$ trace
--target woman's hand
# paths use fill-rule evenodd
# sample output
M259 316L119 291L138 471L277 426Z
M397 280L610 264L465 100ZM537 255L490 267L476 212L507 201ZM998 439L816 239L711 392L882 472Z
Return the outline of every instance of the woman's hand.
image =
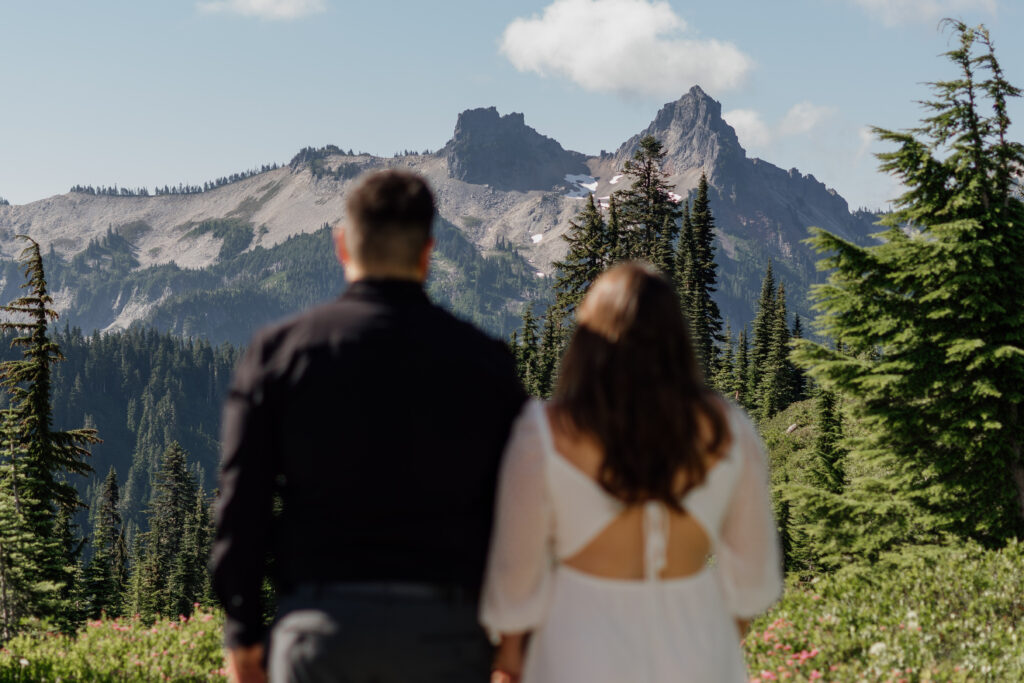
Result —
M492 668L491 683L517 683L521 680L525 648L525 634L516 634L514 635L503 635L496 651Z

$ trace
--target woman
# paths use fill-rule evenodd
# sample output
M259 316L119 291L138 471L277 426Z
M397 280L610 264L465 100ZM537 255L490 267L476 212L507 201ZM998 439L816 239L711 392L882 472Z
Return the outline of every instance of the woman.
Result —
M562 362L560 379L551 403L529 402L515 424L503 461L491 550L481 606L481 621L499 643L493 679L529 683L619 683L677 681L739 682L748 680L739 643L749 619L769 607L782 592L778 538L770 505L767 470L759 438L745 414L705 388L676 296L668 282L648 266L628 262L613 268L596 281L577 312L577 328Z

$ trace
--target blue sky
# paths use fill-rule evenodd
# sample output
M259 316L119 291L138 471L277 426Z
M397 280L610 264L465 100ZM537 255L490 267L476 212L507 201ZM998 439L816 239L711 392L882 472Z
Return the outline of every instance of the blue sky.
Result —
M505 3L456 0L430 3L393 0L191 0L6 3L1 11L0 76L4 95L0 116L0 196L21 204L66 191L73 184L140 186L201 182L264 163L285 162L302 146L332 144L387 156L402 149L438 149L450 136L460 110L495 105L501 113L524 111L527 123L571 149L591 154L612 149L648 124L659 107L698 82L720 102L750 155L813 174L858 206L882 207L899 189L877 171L871 153L880 149L864 132L867 125L906 129L922 114L914 101L928 95L924 82L953 75L940 55L949 39L935 28L942 15L988 25L1009 80L1024 86L1024 4L1018 0L594 0L545 0ZM1016 139L1024 138L1024 107L1018 100L1011 109Z

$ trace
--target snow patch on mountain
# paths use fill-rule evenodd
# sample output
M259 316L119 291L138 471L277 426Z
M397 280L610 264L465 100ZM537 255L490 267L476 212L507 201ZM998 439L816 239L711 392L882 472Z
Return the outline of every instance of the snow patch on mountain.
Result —
M597 179L592 176L577 174L565 174L564 179L570 186L575 185L565 196L570 197L583 198L596 191L598 183Z

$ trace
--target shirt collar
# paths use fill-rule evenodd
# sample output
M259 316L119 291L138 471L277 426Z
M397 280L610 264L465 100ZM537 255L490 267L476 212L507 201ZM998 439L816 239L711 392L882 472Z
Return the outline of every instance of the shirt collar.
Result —
M410 280L394 278L364 278L348 284L343 297L383 299L389 301L415 302L428 300L424 287L421 283Z

